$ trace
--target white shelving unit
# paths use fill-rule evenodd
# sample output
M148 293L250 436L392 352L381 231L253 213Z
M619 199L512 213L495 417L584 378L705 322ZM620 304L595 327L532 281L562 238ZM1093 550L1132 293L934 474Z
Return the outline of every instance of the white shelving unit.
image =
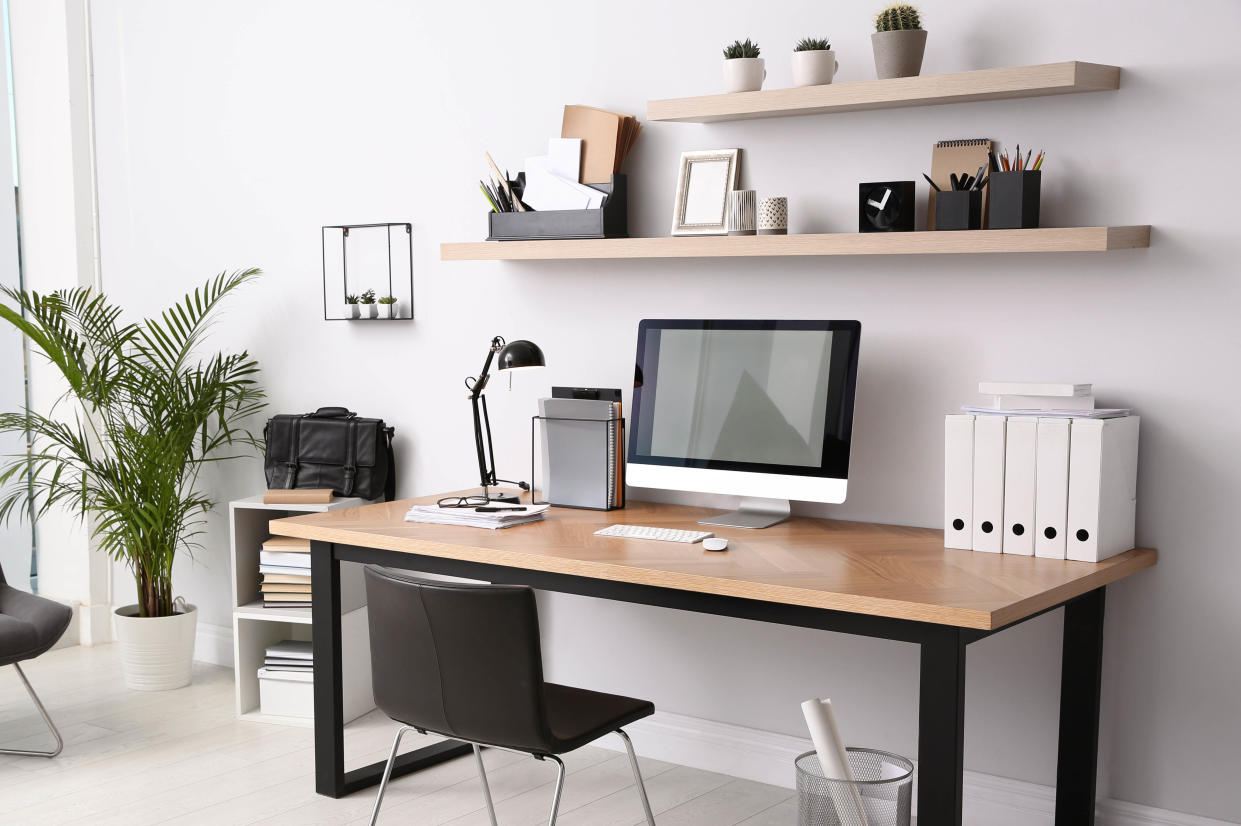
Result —
M258 669L262 667L267 646L286 639L311 640L311 608L264 608L260 592L259 555L262 543L270 535L268 524L270 520L307 513L328 511L368 504L366 500L355 498L339 498L328 504L302 505L266 505L258 495L230 502L230 554L233 606L233 623L236 711L241 719L290 725L313 726L312 718L278 716L263 713L260 708ZM343 646L342 685L346 722L373 709L366 603L361 564L341 562L342 642Z

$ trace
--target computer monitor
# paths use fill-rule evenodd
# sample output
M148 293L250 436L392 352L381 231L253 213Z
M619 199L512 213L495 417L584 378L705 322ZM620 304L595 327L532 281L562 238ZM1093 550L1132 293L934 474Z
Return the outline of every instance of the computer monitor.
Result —
M688 320L647 319L640 322L626 481L633 486L742 496L739 509L701 522L759 529L782 521L790 514L789 500L840 503L846 496L860 329L859 321Z

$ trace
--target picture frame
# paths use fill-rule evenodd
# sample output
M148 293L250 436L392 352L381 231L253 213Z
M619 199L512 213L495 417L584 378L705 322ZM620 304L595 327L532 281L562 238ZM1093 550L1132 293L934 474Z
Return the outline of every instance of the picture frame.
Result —
M672 236L715 235L726 235L725 217L727 194L736 188L739 176L740 148L688 151L681 154L671 232Z

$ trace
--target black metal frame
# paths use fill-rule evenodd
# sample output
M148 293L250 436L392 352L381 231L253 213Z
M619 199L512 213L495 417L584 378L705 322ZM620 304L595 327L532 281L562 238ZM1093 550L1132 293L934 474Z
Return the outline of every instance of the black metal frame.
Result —
M969 644L1063 606L1065 610L1058 759L1056 826L1093 824L1098 738L1105 591L1102 587L998 629L985 630L769 602L369 548L316 541L312 543L314 682L316 792L337 798L379 783L385 764L381 762L347 771L344 766L340 631L340 561L367 563L509 584L524 584L539 589L912 643L920 645L919 760L918 826L958 826L961 822L966 648ZM470 744L445 741L401 756L392 770L395 777L471 752Z
M414 321L413 264L412 239L412 224L408 222L380 223L348 225L326 225L321 227L322 289L325 321ZM326 249L326 234L328 230L340 230L342 234L342 287L341 304L348 293L348 242L349 230L386 228L389 251L388 260L388 286L387 295L393 295L392 248L392 229L396 227L404 227L407 237L409 260L408 286L410 311L408 317L381 318L334 318L329 316L326 277L327 260Z

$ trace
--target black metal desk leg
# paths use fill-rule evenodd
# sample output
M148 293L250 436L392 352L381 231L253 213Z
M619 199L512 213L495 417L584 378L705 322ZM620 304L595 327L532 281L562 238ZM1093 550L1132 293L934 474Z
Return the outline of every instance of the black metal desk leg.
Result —
M335 798L345 794L343 707L341 688L342 671L341 628L340 561L335 558L333 544L313 541L311 545L311 571L313 588L312 613L313 642L315 783L317 793Z
M921 643L918 757L918 794L917 821L920 826L959 826L962 822L962 806L964 707L966 640L960 629L944 626L931 629Z
M1095 821L1095 805L1105 600L1105 588L1100 588L1065 604L1064 622L1055 823L1059 826L1091 826Z

